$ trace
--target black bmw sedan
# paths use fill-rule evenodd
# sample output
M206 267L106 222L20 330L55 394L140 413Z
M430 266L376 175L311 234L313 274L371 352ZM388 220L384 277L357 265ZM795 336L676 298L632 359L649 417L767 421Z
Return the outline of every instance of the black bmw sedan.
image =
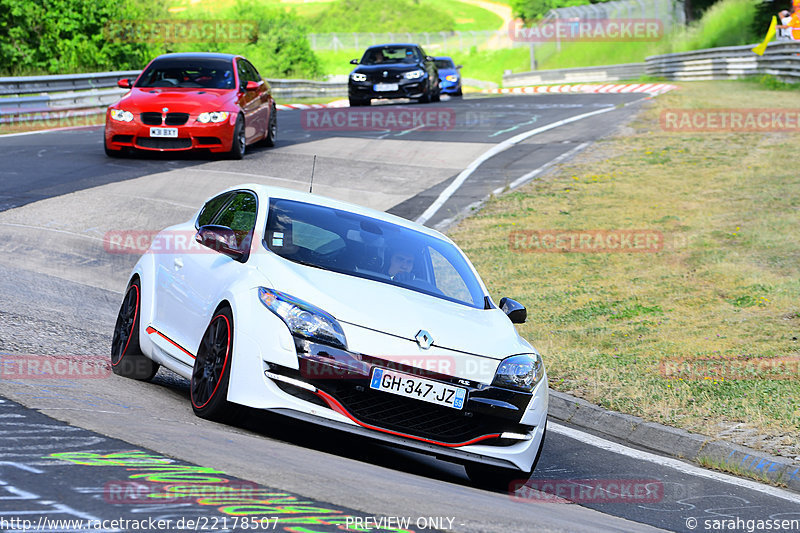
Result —
M371 46L365 52L361 60L354 59L350 62L358 66L350 73L348 86L349 100L351 106L369 105L373 98L391 99L402 98L417 99L421 102L439 101L440 91L438 72L433 58L425 53L421 46L414 44L396 43Z

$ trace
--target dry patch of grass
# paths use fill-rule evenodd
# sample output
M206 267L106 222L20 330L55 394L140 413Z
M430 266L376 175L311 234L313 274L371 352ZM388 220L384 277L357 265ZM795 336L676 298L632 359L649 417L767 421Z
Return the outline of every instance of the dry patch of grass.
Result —
M105 120L105 113L101 113L87 116L69 116L66 112L64 117L58 117L48 118L41 120L22 120L18 122L0 123L0 134L18 133L61 128L68 128L103 125Z
M787 448L797 447L800 428L800 374L792 359L800 356L800 179L792 161L800 143L798 133L720 133L664 132L658 124L661 110L687 108L775 108L777 94L750 82L682 83L682 89L658 97L620 134L602 141L545 179L490 201L479 213L463 221L449 234L470 256L495 297L510 296L526 304L530 320L519 329L544 355L552 387L609 408L714 436L722 424L742 422L765 435L788 435ZM645 230L662 232L664 248L656 253L523 253L511 249L509 235L516 230ZM780 108L800 109L800 92L781 92ZM669 372L677 361L694 373ZM789 450L768 449L773 453L789 454Z

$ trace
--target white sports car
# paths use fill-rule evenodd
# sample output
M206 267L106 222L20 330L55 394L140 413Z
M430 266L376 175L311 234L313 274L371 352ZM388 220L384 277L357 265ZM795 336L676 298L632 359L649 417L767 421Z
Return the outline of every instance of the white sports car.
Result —
M544 442L548 402L547 376L539 353L518 334L512 322L525 322L526 308L506 297L496 306L466 255L444 235L415 223L385 213L310 194L258 185L241 185L209 199L192 220L160 231L133 270L114 330L111 359L114 373L135 379L150 380L161 365L190 380L190 398L197 416L222 420L235 404L264 409L361 435L463 464L471 480L482 486L507 490L511 481L527 479L535 467Z

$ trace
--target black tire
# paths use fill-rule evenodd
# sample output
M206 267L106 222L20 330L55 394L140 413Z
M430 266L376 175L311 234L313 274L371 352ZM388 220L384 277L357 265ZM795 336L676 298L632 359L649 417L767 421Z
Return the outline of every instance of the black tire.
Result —
M468 476L472 483L478 487L498 492L508 493L512 494L529 480L539 461L543 448L546 435L546 423L545 428L537 454L529 472L525 472L517 469L509 469L476 463L469 463L465 465L465 469Z
M269 124L267 129L267 133L263 141L263 145L269 147L274 147L277 137L278 130L277 115L277 110L275 105L272 105L270 113L270 119Z
M244 156L246 149L245 123L243 117L239 114L234 130L232 145L229 154L230 158L236 160L241 160Z
M350 97L349 99L349 103L350 107L357 107L370 105L371 101L372 100L366 100L358 99Z
M430 89L427 89L423 94L418 100L419 103L429 103L432 101L431 98Z
M112 370L115 374L125 377L140 380L151 380L158 371L159 365L141 353L139 338L139 329L141 305L141 284L137 277L130 283L120 308L114 330L111 349L111 360Z
M441 89L437 87L436 91L432 96L431 100L433 101L431 102L439 102L441 99Z
M462 88L459 88L453 95L453 96L458 97L462 97L463 95Z
M234 328L232 312L229 307L223 307L216 312L210 322L202 338L195 361L190 382L190 396L194 412L198 417L214 420L222 420L227 418L231 415L233 410L231 404L227 400L227 396L232 358Z

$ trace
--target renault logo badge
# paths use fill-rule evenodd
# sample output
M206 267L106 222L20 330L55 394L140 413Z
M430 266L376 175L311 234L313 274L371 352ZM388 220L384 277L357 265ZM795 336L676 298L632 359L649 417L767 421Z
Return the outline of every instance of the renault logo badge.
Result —
M421 330L416 334L415 339L419 346L424 349L428 349L433 343L433 338L426 330Z

